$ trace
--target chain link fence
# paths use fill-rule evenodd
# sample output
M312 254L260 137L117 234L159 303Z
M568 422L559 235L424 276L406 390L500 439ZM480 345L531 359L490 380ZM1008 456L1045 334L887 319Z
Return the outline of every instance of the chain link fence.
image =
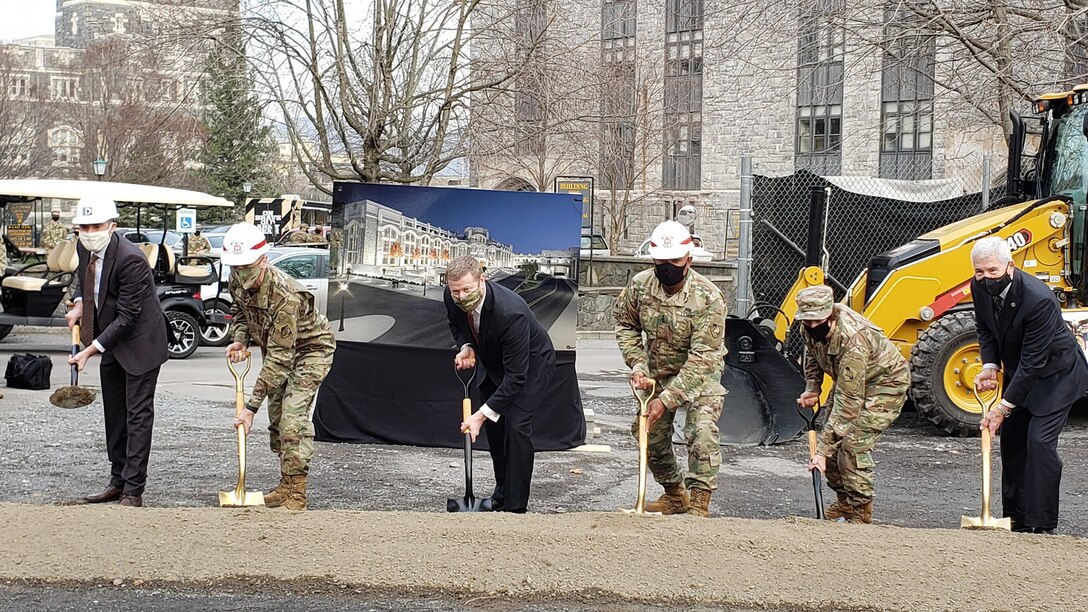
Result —
M896 180L871 177L822 177L803 170L788 176L767 176L759 174L759 160L754 160L751 196L752 261L750 279L753 308L759 308L762 316L772 316L773 308L781 304L798 273L804 266L809 223L810 192L815 188L826 192L825 247L827 280L839 300L873 257L913 240L924 233L981 212L994 205L1005 192L1004 180L998 186L990 177L988 158L975 164L959 166L955 176L919 181Z

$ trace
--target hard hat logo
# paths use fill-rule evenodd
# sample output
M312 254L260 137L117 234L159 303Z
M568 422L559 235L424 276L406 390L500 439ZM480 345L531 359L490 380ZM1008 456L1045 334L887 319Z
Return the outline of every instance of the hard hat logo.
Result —
M673 236L665 236L662 240L662 246L665 248L673 248Z

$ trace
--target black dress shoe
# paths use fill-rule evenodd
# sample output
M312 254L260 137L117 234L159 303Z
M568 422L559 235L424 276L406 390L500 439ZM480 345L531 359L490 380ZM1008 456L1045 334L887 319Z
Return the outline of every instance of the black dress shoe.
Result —
M1055 528L1035 528L1033 533L1037 534L1048 535L1056 535Z
M501 512L504 510L503 501L492 497L486 498L481 502L481 511L488 512Z
M88 503L100 503L116 501L122 497L123 492L122 488L109 485L98 494L87 496L83 499Z
M119 504L120 506L133 507L142 507L142 496L125 495L121 497Z

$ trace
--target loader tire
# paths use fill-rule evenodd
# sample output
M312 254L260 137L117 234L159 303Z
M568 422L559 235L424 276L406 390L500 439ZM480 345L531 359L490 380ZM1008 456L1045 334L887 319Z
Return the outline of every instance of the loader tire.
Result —
M981 410L972 394L974 376L982 369L981 354L977 340L973 310L947 313L935 321L920 334L918 342L912 347L910 364L912 381L909 394L917 410L946 434L962 437L978 436Z

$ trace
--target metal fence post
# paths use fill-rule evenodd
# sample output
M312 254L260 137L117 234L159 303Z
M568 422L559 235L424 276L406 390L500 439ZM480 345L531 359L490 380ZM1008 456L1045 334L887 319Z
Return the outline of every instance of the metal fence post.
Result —
M982 178L981 197L981 212L985 212L989 208L991 184L991 156L988 154L983 156Z
M750 280L752 257L752 190L753 186L752 165L752 158L742 155L740 167L739 239L738 252L738 263L735 292L736 300L736 315L743 317L747 316L751 300L751 289Z

